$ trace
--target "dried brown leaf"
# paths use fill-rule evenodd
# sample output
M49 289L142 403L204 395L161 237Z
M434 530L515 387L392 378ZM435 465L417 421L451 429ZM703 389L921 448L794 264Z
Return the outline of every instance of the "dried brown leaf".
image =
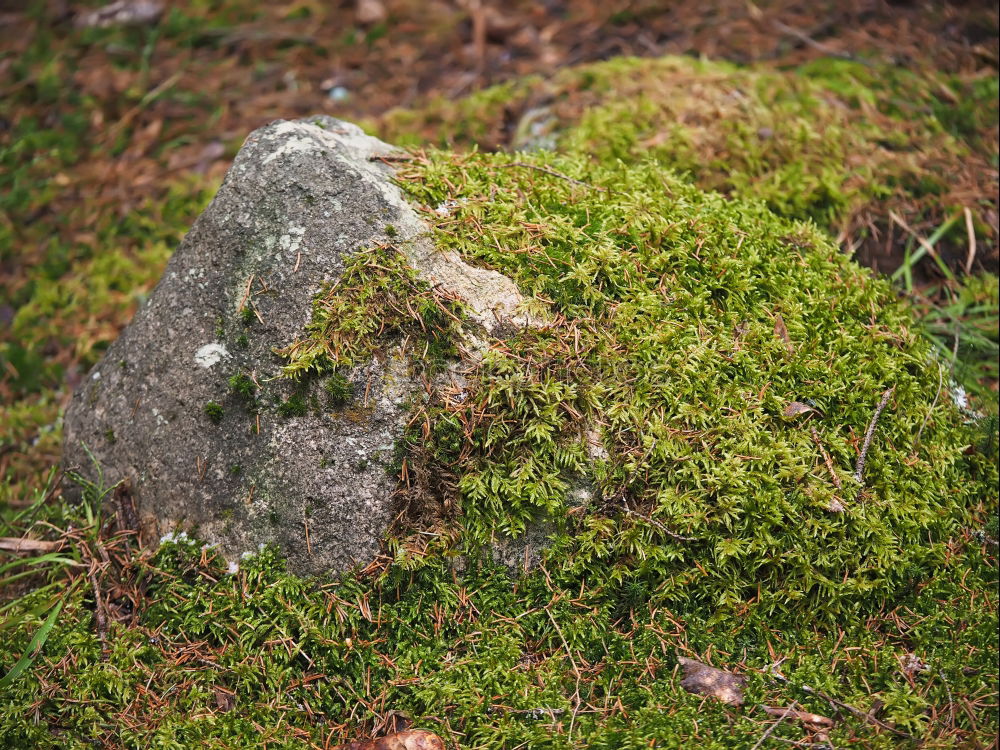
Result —
M730 705L739 706L744 703L743 688L746 682L746 678L710 666L693 659L679 656L678 662L684 670L685 675L679 685L689 692L701 695L713 696Z
M797 416L806 413L815 411L815 409L801 402L793 401L786 406L783 411L783 416L789 418Z
M774 329L775 333L784 343L789 354L794 354L794 348L782 316L779 312L775 317Z
M365 740L357 740L338 747L333 750L444 750L445 746L443 741L437 734L424 730L407 730L375 739Z
M231 711L235 704L235 693L226 689L217 686L213 688L215 702L218 709L224 712Z

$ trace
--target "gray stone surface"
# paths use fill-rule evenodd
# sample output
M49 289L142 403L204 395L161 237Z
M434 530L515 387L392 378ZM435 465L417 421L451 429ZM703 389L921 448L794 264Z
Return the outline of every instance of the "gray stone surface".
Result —
M269 543L281 546L293 571L304 573L337 572L373 559L391 519L395 478L386 470L407 415L407 400L416 390L402 352L382 356L350 373L356 399L346 407L330 407L318 381L303 395L310 408L305 416L281 417L279 405L296 392L296 384L277 377L282 362L272 351L299 338L311 316L311 301L324 284L337 280L349 253L388 240L384 228L391 224L418 274L464 298L472 315L487 331L536 324L512 281L495 272L472 268L453 255L435 252L423 223L393 184L391 168L373 157L390 153L393 147L365 135L356 126L323 116L299 121L273 123L250 134L213 202L190 230L146 304L76 392L65 418L64 464L92 478L95 473L84 444L99 462L107 483L127 479L136 500L147 540L183 530L217 546L233 562ZM249 373L263 388L258 419L229 387L229 377ZM209 401L222 405L222 420L215 424L203 410ZM249 299L256 314L248 323L239 312ZM473 353L483 345L470 334L467 349Z

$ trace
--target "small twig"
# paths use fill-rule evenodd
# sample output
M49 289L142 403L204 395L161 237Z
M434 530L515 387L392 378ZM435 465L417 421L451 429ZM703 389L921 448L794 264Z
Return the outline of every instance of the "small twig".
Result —
M66 541L62 540L51 541L43 540L38 540L27 537L0 537L0 551L18 554L23 553L39 553L37 552L49 553L61 549Z
M568 644L557 622L549 609L545 607L545 611L559 636L572 666L576 680L574 697L575 701L568 732L569 739L572 740L572 734L576 716L579 710L580 701L579 688L582 677Z
M827 468L832 478L833 483L838 489L842 489L842 483L834 468L833 462L831 457L821 442L815 427L811 427L811 434L823 457Z
M794 37L805 44L825 54L870 65L869 62L850 53L841 51L820 42L814 39L801 30L788 25L778 20L773 20L772 24L778 31Z
M101 644L102 661L107 655L107 620L102 597L100 585L97 577L98 563L85 543L81 543L80 548L84 556L87 567L87 577L93 591L95 602L95 625L98 638Z
M792 703L778 719L772 723L751 749L752 750L757 750L762 744L772 733L787 717L793 713L797 704L797 701L793 701Z
M964 270L967 275L971 273L972 268L976 255L977 249L975 232L972 214L968 207L963 207L968 238L968 252L965 264Z
M822 699L835 708L839 708L847 711L859 718L911 741L918 742L917 738L890 725L870 714L834 698L821 691L812 688L806 684L795 684L776 671L773 665L765 673L784 684L801 690L806 693Z
M858 460L854 478L860 484L862 481L867 456L875 429L879 418L894 391L894 385L885 391L868 427L865 436L862 448Z
M368 157L368 161L373 162L396 163L401 163L413 161L415 158L414 156L406 153L390 153L388 154L375 154Z
M693 542L699 539L692 537L683 536L671 531L667 527L657 520L634 511L626 507L625 512L652 524L669 536L679 541Z
M607 193L607 189L602 187L593 185L576 179L546 167L522 162L512 162L512 163L501 165L502 168L518 167L536 170L544 173L567 181L574 184Z

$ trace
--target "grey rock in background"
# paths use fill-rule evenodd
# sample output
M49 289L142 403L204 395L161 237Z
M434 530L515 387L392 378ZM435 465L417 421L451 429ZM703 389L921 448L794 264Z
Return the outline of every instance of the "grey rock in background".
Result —
M426 226L393 184L391 168L374 157L391 153L392 147L366 135L358 127L325 116L273 123L250 134L214 200L190 230L145 306L76 391L65 418L64 464L95 480L96 470L88 450L102 469L106 485L126 479L136 501L146 540L185 530L216 546L233 562L267 544L278 544L295 573L339 572L374 559L391 518L396 478L387 470L417 384L410 379L404 351L387 354L351 372L355 401L338 409L325 403L321 383L310 383L302 397L310 407L304 416L281 416L280 405L303 387L277 377L282 363L272 350L299 339L310 319L314 295L341 275L345 258L358 249L388 241L386 225L421 277L463 298L480 334L540 323L538 317L526 311L516 286L502 274L465 265L456 255L434 250ZM258 418L231 389L227 380L238 373L252 376L262 387ZM210 401L222 406L222 418L215 423L204 411ZM484 343L469 331L467 350L480 351ZM255 313L248 322L240 312L249 300Z

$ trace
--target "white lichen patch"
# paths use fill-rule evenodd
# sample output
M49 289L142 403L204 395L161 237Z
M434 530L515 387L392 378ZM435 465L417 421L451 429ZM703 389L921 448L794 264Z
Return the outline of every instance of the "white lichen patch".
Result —
M194 356L195 363L203 368L210 368L224 358L229 356L228 350L221 344L214 342L203 345L197 350Z
M280 148L263 158L263 164L267 164L278 158L300 153L305 153L314 150L317 145L314 139L307 137L295 137L289 139L282 144Z
M183 531L177 532L179 533L169 532L160 537L160 544L171 543L189 543L191 540L187 533Z
M278 245L281 250L288 252L296 252L300 248L305 231L305 227L295 226L290 226L287 233L282 235L278 240Z

